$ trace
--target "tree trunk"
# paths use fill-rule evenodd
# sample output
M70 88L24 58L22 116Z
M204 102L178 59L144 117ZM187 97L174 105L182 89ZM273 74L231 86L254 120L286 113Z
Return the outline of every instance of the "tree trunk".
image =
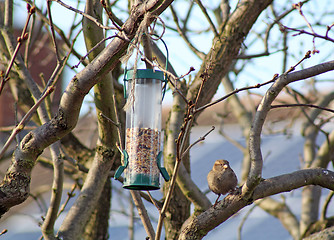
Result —
M190 203L186 197L183 194L179 187L176 184L174 191L173 190L173 195L166 213L166 217L164 222L165 224L165 238L168 239L178 239L182 225L189 217L190 215ZM169 183L168 185L167 183L165 189L168 190Z
M110 204L111 196L111 183L110 179L107 179L106 184L105 182L104 188L98 201L96 208L93 212L90 219L86 226L84 233L83 239L86 240L108 240L109 236L108 233L108 229L109 211L111 203Z
M186 107L186 104L179 95L175 95L173 101L173 106L171 111L169 120L167 124L166 132L166 136L164 152L164 163L170 175L175 164L176 154L176 147L175 140L177 139L180 129L181 125L182 125ZM167 209L166 217L164 222L165 224L166 239L177 239L181 228L183 223L189 218L190 214L190 202L185 196L182 192L178 185L176 185L174 190L173 195L168 208ZM188 172L190 172L190 167L189 156L183 160L183 163ZM167 194L170 184L166 183L164 186L164 197ZM185 86L184 83L180 83L179 88L184 94L185 90Z
M318 186L307 186L303 188L302 195L302 209L300 225L300 233L303 235L309 226L314 222L318 220L319 208L319 204L321 192L321 188Z

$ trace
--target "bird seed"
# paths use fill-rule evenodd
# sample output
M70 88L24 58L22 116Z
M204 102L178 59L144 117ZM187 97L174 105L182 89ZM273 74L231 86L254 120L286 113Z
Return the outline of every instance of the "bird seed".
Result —
M160 139L161 133L157 130L149 128L126 128L126 150L129 156L127 169L125 169L129 171L129 174L145 174L152 175L159 174L159 170L156 162L156 158L160 150Z

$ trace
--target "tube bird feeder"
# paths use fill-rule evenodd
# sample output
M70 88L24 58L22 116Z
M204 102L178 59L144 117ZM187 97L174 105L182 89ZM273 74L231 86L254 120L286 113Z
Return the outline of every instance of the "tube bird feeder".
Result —
M166 85L166 75L161 71L153 69L145 69L129 70L125 69L124 78L124 94L127 99L126 116L125 145L123 152L123 165L118 168L115 174L115 179L119 178L124 170L124 177L123 188L135 190L155 190L160 188L160 174L168 182L169 176L165 168L161 166L161 159L162 155L161 146L161 117L162 101L164 96Z

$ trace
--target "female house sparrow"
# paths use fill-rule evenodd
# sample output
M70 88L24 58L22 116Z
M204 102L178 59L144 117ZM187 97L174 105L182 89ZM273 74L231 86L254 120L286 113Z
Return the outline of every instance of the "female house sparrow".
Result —
M209 173L208 172L207 178L209 189L213 192L218 195L218 197L214 205L215 206L218 202L220 195L222 194L224 195L231 191L235 190L236 187L238 182L236 175L232 169L230 168L229 163L227 160L216 160L212 169Z

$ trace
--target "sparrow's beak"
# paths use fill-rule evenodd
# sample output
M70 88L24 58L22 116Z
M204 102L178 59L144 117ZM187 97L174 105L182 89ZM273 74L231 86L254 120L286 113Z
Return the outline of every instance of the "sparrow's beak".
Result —
M228 167L227 163L226 165L225 163L223 166L224 169L227 169Z

